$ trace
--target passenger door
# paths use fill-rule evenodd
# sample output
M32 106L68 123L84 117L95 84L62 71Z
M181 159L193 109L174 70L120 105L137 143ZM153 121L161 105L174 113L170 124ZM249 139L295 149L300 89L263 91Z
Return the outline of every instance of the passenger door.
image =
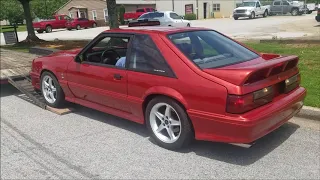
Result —
M281 13L282 11L281 1L274 1L272 6L271 7L271 12L274 13Z
M129 112L129 108L127 104L127 72L126 67L119 67L115 66L118 56L117 54L122 57L127 57L127 50L129 42L131 36L124 34L104 34L106 33L100 35L94 40L87 47L82 50L76 58L78 62L71 62L68 67L67 76L69 87L73 94L79 99L105 106L126 112Z
M282 5L283 13L286 14L290 12L290 4L286 1L282 1Z
M174 22L172 26L179 27L183 27L187 25L184 25L184 23L181 17L175 13L171 12L169 13L170 17L173 21Z

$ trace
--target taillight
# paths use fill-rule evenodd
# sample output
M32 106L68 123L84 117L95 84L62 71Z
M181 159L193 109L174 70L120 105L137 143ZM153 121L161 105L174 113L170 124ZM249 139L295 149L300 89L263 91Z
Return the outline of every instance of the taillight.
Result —
M274 96L273 88L271 86L266 88L265 88L246 95L228 95L227 110L228 113L239 114L244 113L251 110L271 102Z

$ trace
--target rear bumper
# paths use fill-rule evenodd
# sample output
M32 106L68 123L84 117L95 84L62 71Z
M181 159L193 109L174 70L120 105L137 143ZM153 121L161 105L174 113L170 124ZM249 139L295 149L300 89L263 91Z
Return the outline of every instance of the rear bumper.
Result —
M306 95L306 91L303 87L299 87L288 95L279 99L277 99L273 102L261 107L239 116L233 115L220 115L196 111L197 110L189 110L188 113L193 123L196 139L201 140L214 141L230 143L250 143L264 136L281 126L299 112L303 105L303 102Z

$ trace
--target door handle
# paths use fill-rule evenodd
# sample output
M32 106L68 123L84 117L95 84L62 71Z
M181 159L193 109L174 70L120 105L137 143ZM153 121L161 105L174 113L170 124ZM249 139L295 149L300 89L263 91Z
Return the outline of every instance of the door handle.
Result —
M122 78L123 77L119 74L114 74L114 79L117 80L121 80Z

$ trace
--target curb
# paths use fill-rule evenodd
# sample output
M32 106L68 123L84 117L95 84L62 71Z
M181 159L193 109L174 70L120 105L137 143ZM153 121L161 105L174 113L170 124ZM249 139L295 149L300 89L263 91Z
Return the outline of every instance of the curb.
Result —
M307 106L303 106L303 107L300 111L296 116L297 117L299 117L309 119L316 120L320 121L320 109L318 108L311 107Z
M60 50L50 48L46 48L35 46L36 47L32 47L29 49L29 53L33 54L42 55L49 55L53 53L54 52L56 52Z

